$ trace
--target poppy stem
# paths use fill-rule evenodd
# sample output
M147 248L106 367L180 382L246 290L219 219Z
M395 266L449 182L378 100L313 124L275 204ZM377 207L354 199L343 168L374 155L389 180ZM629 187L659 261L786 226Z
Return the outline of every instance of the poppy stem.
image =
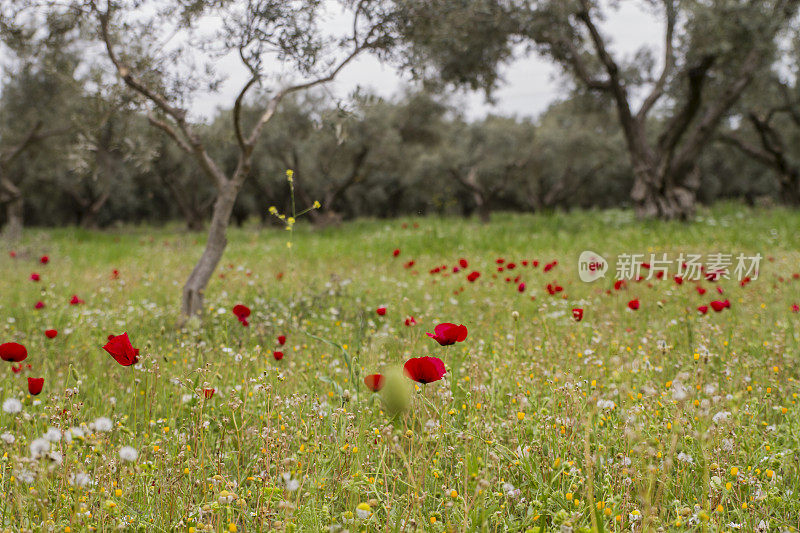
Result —
M133 419L132 430L134 434L137 434L137 414L138 412L136 407L137 403L137 398L136 381L133 367L131 367L131 373L130 371L131 381L131 385L133 401L133 408L132 412Z

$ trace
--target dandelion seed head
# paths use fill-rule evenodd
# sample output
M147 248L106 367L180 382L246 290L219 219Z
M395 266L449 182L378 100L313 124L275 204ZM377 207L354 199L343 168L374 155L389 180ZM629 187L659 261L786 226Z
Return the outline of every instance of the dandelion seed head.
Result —
M135 462L138 458L138 451L134 448L130 446L123 446L119 451L119 455L122 460L129 462Z
M3 403L2 407L3 411L10 414L14 414L18 413L22 411L22 403L18 399L14 398L7 398Z

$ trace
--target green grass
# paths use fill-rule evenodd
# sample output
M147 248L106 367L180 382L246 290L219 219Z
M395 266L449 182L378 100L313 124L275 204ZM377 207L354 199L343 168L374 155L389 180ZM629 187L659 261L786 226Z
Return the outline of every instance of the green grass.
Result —
M2 372L0 400L19 398L22 413L0 412L0 432L14 436L14 443L0 443L0 523L9 529L187 531L337 530L516 531L643 530L754 531L762 521L772 530L796 530L800 513L800 419L797 406L800 315L790 310L800 299L800 237L800 213L718 205L690 224L637 221L625 210L533 216L497 214L489 226L461 219L362 220L318 231L299 223L287 248L288 231L249 226L231 231L228 249L207 291L205 319L176 330L181 286L201 252L204 236L167 228L133 227L100 233L74 229L30 229L15 258L0 256L0 341L26 344L31 370ZM620 253L667 253L672 260L680 253L763 254L759 278L743 287L735 280L699 283L709 291L701 297L692 282L633 281L615 292L613 258ZM400 373L406 358L425 355L441 357L448 370L444 380L418 388ZM108 335L125 331L142 354L140 365L122 368L101 349ZM577 279L577 256L589 248L613 262L606 279L590 284ZM464 343L442 348L424 334L443 321L466 324L470 334ZM51 428L83 430L50 445L62 459L31 458L30 444ZM360 381L374 371L389 375L389 385L379 394L371 394ZM242 327L229 310L239 302L253 309L249 328ZM727 297L731 309L700 315L696 306ZM35 398L27 394L26 377L45 377L45 391ZM280 334L288 336L282 362L271 357ZM111 432L96 431L92 423L100 416L113 420ZM520 265L511 272L495 272L499 256ZM136 462L120 461L121 446L138 449ZM470 261L467 271L449 272L461 257ZM574 306L586 310L581 323L570 318ZM559 283L565 290L551 297L544 288ZM473 269L483 274L474 284L464 278ZM556 258L559 266L544 274L542 265ZM217 389L211 400L203 399L204 386ZM628 300L641 300L639 311L627 310ZM431 268L445 264L449 273L429 274ZM43 336L48 327L60 331L54 340ZM74 481L80 473L89 474L84 487ZM508 275L527 285L521 294ZM28 280L32 271L42 274L39 284ZM87 303L69 306L73 293ZM385 317L375 315L378 305L388 306ZM519 264L536 258L539 268ZM412 314L418 326L403 325Z

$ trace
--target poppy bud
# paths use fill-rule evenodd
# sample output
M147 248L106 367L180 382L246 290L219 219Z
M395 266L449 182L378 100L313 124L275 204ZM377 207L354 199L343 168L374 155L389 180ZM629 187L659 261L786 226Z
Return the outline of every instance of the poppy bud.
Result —
M387 372L384 386L381 391L380 395L387 413L391 417L395 417L401 414L407 410L410 403L410 390L407 382L395 369Z

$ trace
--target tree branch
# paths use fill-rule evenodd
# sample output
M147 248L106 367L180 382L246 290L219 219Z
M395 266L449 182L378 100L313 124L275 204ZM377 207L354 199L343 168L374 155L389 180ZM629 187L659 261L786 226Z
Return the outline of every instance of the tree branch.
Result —
M582 9L577 14L578 19L582 21L588 31L599 59L605 68L609 77L608 82L610 92L614 98L627 143L635 152L644 152L642 145L643 140L637 131L640 127L635 122L628 99L627 91L619 74L619 67L608 51L602 36L591 17L591 11L592 7L589 0L581 0Z
M0 155L0 166L4 169L8 167L8 165L22 153L32 144L36 141L37 132L41 129L43 122L39 120L29 131L21 142L15 146L14 146L9 149L7 154Z
M742 93L752 80L755 73L761 63L761 53L755 48L749 52L738 71L732 83L728 85L719 97L715 99L714 103L686 134L686 140L681 149L676 156L674 164L676 168L690 165L705 145L722 118L736 102Z
M785 104L785 108L782 110L788 113L796 126L800 127L800 108L797 99L792 96L789 88L784 82L779 83L779 87L783 96Z
M451 176L463 186L472 192L481 196L485 196L485 190L477 182L477 169L473 166L471 166L466 177L462 176L461 172L455 168L447 169Z
M719 135L720 140L735 147L757 161L769 167L774 167L776 163L772 156L766 151L754 145L749 143L740 137L732 133L726 132Z
M236 138L241 151L244 152L252 151L254 145L246 144L242 131L241 124L241 110L244 98L247 92L258 79L257 75L254 73L241 90L236 99L233 110L233 122Z
M178 127L186 138L193 153L203 169L213 180L218 189L222 189L229 181L225 175L211 158L199 137L193 131L186 118L187 114L185 110L171 105L165 97L147 86L140 80L132 74L131 70L115 53L109 29L109 23L111 7L111 0L107 0L107 6L105 11L101 11L93 0L91 4L91 9L96 12L100 24L101 36L109 58L126 85L146 98L166 114L174 119ZM175 140L177 136L171 135Z
M0 168L6 168L27 149L37 142L46 138L53 136L61 135L68 132L70 128L61 128L45 131L40 131L44 123L43 121L38 121L28 132L20 143L8 149L6 153L0 155Z
M786 149L778 131L772 127L767 119L763 119L753 112L748 115L749 120L758 134L761 144L765 151L772 155L774 162L774 166L780 171L784 173L788 171L792 165L786 156Z
M565 40L563 43L567 48L569 52L567 59L572 66L575 74L584 84L587 88L602 91L607 91L611 89L611 83L607 80L600 80L593 78L590 74L586 65L580 56L580 52L571 40Z
M347 178L340 183L335 185L326 197L326 207L332 207L334 201L344 192L360 179L361 175L361 170L367 159L370 149L367 145L364 145L356 154L353 159L353 166L350 173Z
M669 121L657 142L660 152L671 154L694 118L699 111L702 101L702 93L707 73L717 58L712 55L706 55L693 67L687 70L687 74L689 83L688 94L683 106Z
M266 124L276 112L278 106L283 98L289 94L332 81L340 71L356 57L360 52L369 47L369 44L363 44L356 47L334 68L326 75L318 78L287 87L281 90L271 98L264 113L261 116L245 142L249 146L254 146L260 136L261 132Z
M183 139L179 136L178 132L167 123L167 122L160 120L151 113L148 113L148 121L154 126L162 130L170 136L178 145L183 151L189 154L194 153L190 145Z
M643 121L652 108L662 96L664 92L667 80L675 62L673 37L677 15L674 0L664 0L665 4L666 18L665 43L664 64L661 74L655 85L642 104L637 114L637 120Z

